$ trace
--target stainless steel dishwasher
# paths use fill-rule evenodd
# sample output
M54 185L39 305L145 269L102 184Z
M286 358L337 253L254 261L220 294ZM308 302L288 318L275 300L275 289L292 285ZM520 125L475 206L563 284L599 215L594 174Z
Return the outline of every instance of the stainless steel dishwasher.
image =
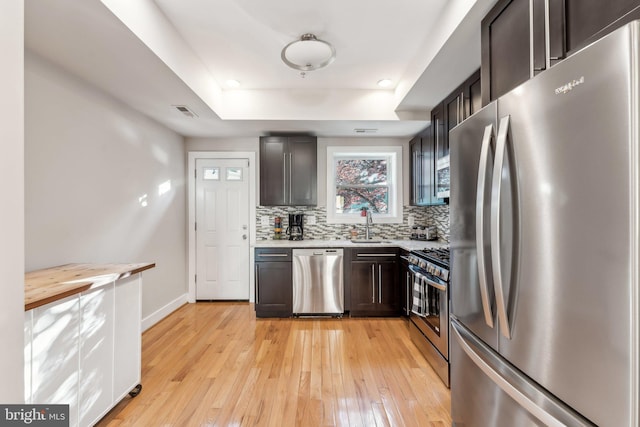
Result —
M341 316L344 312L343 254L343 249L293 249L293 314L298 316L313 315L322 315Z

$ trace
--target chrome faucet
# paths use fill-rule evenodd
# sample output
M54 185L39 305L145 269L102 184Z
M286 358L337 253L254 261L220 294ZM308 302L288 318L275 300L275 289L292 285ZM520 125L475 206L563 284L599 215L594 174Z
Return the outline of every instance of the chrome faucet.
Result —
M370 231L370 227L373 223L372 217L370 209L367 209L366 212L365 232L365 239L367 240L371 239Z

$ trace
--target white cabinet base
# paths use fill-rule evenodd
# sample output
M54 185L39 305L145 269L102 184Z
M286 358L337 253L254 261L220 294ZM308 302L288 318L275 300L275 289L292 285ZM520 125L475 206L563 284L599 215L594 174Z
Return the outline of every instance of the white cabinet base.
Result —
M124 397L140 383L141 373L141 274L136 274L129 277L97 286L84 292L25 312L25 402L35 404L70 404L70 426L90 426L95 424Z

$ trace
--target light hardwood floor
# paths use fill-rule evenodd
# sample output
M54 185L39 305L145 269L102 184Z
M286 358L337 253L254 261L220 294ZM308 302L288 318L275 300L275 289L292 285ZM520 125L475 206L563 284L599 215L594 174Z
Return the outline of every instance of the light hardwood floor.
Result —
M97 425L102 426L232 426L246 425L285 426L450 426L450 393L410 341L406 320L398 318L336 319L256 319L252 303L197 303L184 306L143 334L142 345L142 392L135 398L125 398Z

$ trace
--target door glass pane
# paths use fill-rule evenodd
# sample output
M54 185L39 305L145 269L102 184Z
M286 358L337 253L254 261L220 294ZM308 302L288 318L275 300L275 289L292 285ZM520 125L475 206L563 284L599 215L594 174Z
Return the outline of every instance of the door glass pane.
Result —
M213 167L209 168L204 168L204 172L203 177L204 180L218 180L220 179L219 172L219 168L217 167Z
M227 168L226 169L226 180L229 181L242 181L242 168L238 167L229 167Z

